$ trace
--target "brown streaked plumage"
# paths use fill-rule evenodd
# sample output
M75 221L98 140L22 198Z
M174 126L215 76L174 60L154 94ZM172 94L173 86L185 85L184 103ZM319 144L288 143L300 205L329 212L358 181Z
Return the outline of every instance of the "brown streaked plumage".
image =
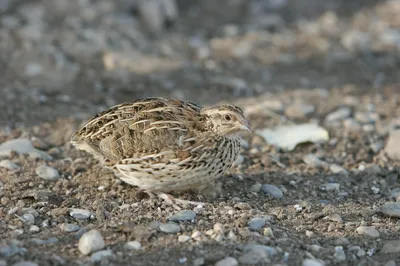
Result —
M204 108L192 103L178 100L162 98L146 98L129 103L124 103L111 108L99 114L88 122L72 136L71 141L74 146L92 154L106 166L114 170L115 174L127 183L138 187L144 191L150 193L155 192L165 198L166 192L187 190L192 189L200 191L210 186L230 168L235 161L240 151L240 138L239 133L244 130L250 131L249 125L240 108L230 105L223 105L215 107Z

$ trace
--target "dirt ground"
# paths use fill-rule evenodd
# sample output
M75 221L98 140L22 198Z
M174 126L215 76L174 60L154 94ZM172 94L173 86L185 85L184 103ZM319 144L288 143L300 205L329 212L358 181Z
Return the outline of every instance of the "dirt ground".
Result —
M61 0L15 1L0 0L0 143L19 138L29 139L34 147L46 153L22 153L0 154L0 225L0 265L226 265L400 265L400 216L396 204L388 215L381 207L400 199L399 162L394 159L400 152L400 145L394 138L390 157L387 144L393 130L400 126L400 1L354 0L265 0L177 1L179 13L167 19L158 13L134 5L133 1L65 1ZM148 96L167 96L193 101L204 106L226 101L241 106L251 121L254 133L244 136L243 160L222 179L224 193L214 200L203 199L205 205L185 208L196 212L193 220L178 222L179 232L164 233L159 225L178 211L163 201L136 195L136 189L118 180L89 155L72 148L68 139L81 124L98 112L115 104ZM323 143L304 144L291 151L283 151L265 142L256 130L289 123L315 122L329 131L329 140ZM84 256L78 249L79 237L91 229L97 229L104 239L106 252ZM44 164L58 171L59 176L51 180L39 177L37 167ZM70 214L72 209L81 209L90 212L88 219L78 219ZM280 193L271 195L265 192L263 184L271 184ZM129 241L138 241L141 248L126 248ZM181 198L197 199L196 195L188 193Z

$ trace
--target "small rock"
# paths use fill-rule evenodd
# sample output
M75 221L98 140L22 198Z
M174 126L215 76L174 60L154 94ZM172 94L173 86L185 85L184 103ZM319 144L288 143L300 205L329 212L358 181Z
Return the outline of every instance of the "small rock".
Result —
M35 222L35 218L33 214L29 213L24 213L21 218L22 218L23 221L27 224L34 224Z
M380 212L386 216L400 218L400 202L388 202L390 203L386 203L380 207Z
M38 166L35 170L36 174L40 177L46 180L53 181L58 180L60 177L59 172L55 169L43 164L43 165Z
M342 246L336 246L335 249L334 257L336 261L341 262L346 260L346 256L345 254Z
M238 266L239 264L239 263L235 258L231 257L227 257L219 261L214 265L216 266Z
M105 243L103 238L100 232L96 230L91 230L83 234L79 240L78 247L79 251L84 255L87 255L96 251L102 250L105 246Z
M274 248L270 246L254 244L248 244L244 246L243 249L244 252L255 251L262 252L266 254L268 255L266 256L272 257L276 255L277 254L277 250Z
M303 157L303 161L308 165L315 168L324 168L328 166L328 163L325 162L318 158L319 157L313 154L309 154Z
M75 224L64 224L60 225L61 230L65 231L66 232L75 232L79 230L80 228L80 226Z
M387 241L383 246L380 252L383 253L399 253L400 251L400 240L395 240L391 241Z
M0 167L5 168L11 170L15 170L21 168L18 165L9 160L3 160L1 161L0 162Z
M237 166L241 165L244 161L244 156L243 155L239 155L237 159L234 163L234 164L232 165Z
M310 250L315 253L321 252L319 251L323 248L321 246L314 244L310 246Z
M356 230L357 233L360 234L371 237L375 238L379 237L380 234L379 233L374 227L363 226L359 226Z
M37 245L42 245L53 244L58 242L58 239L54 237L49 237L51 238L45 239L34 238L30 239L30 243L31 242Z
M82 220L89 219L93 213L88 210L83 209L79 209L73 208L70 212L70 216L71 216L77 220Z
M32 144L30 140L22 138L18 139L16 139L8 141L5 142L0 145L0 156L10 157L12 151L14 151L19 154L31 154L29 153L35 152L40 155L41 158L45 160L50 160L53 158L44 152L35 148Z
M263 184L257 183L255 184L254 184L250 187L249 191L252 192L256 192L256 193L260 192L262 185Z
M188 241L192 238L190 236L184 235L180 235L178 238L178 242L183 243Z
M359 249L356 254L356 256L360 258L366 255L366 253L364 249Z
M313 259L305 259L304 261L303 259L302 265L305 266L325 266L325 262L321 260Z
M267 184L265 184L261 186L261 191L265 193L266 194L270 195L275 198L282 198L283 196L283 192L277 187L273 185Z
M315 111L315 107L311 105L309 105L302 103L294 103L286 108L285 113L286 116L293 118L301 119L307 117L307 116Z
M337 238L334 242L335 245L340 246L348 246L350 243L348 239L344 237L339 237L341 238Z
M112 251L110 250L101 250L96 252L95 252L91 255L90 260L93 262L98 262L103 260L104 258L112 256Z
M263 232L264 236L273 237L274 237L274 235L273 231L271 227L266 227L268 228L265 228Z
M336 110L337 111L332 112L326 116L325 121L325 123L330 123L335 121L342 120L351 116L351 112L352 112L350 108L348 107L342 107Z
M329 166L331 172L335 174L340 174L347 175L348 173L348 171L344 168L336 164L331 164L330 167Z
M34 225L32 225L29 230L30 232L35 233L39 232L40 230L40 228L38 226Z
M127 250L131 251L135 250L139 250L141 247L141 243L138 241L132 241L125 243L124 248Z
M343 221L340 215L336 214L332 214L330 215L325 217L324 219L327 219L331 221L342 223Z
M385 149L385 151L390 158L396 160L400 160L400 130L395 130L390 132L389 136Z
M25 72L24 74L29 77L33 77L41 74L43 69L41 65L38 63L31 63L33 62L29 63L25 66Z
M337 192L340 188L340 184L338 183L328 183L324 184L319 188L323 191L330 191L337 190Z
M181 229L180 226L174 223L167 223L165 224L161 224L159 225L159 229L161 232L168 233L176 233L180 232Z
M192 265L195 266L200 266L205 265L205 259L202 257L194 259Z
M265 219L260 217L256 217L254 218L253 218L249 221L248 226L249 229L252 230L256 231L261 229L266 223Z
M213 227L213 231L216 233L222 233L224 232L224 228L222 224L220 223L215 223Z
M169 221L177 222L184 221L193 221L196 215L196 214L194 211L190 210L182 210L182 211L169 217L168 218Z
M315 236L314 232L308 230L307 229L305 233L307 237L311 238Z

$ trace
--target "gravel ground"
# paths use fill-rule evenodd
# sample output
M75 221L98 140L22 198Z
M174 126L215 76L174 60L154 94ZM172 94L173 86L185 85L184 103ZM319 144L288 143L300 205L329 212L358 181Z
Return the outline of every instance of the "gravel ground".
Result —
M166 1L167 5L161 6L161 1L128 1L0 0L0 164L0 265L209 265L224 266L247 265L400 265L400 186L399 181L400 163L400 1L345 0L229 0L175 1ZM145 96L167 96L190 100L206 105L227 101L241 106L250 119L254 132L244 137L244 148L236 165L223 180L223 193L215 200L202 199L205 205L185 207L179 211L162 201L136 194L136 189L118 180L87 154L76 150L68 142L69 137L86 119L112 105ZM197 200L197 196L187 192L179 197Z

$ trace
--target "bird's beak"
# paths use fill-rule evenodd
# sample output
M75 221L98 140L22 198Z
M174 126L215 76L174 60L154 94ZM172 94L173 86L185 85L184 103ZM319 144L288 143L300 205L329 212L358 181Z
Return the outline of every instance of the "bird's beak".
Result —
M241 129L246 131L251 132L251 128L248 121L243 121L241 127Z

